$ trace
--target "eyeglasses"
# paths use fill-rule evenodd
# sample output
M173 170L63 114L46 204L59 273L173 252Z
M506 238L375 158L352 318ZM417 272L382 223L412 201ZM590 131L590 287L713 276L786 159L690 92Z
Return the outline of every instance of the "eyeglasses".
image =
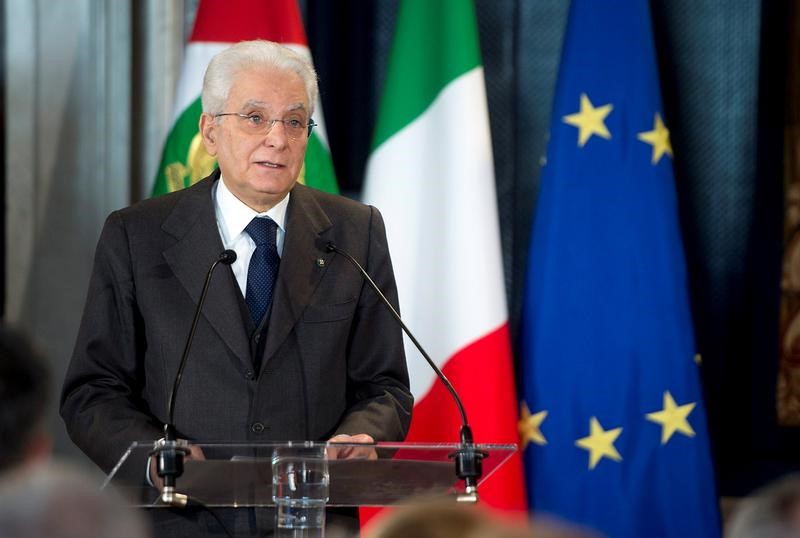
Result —
M225 116L235 116L244 120L244 130L251 134L266 135L272 130L276 123L283 123L285 132L288 138L293 139L297 139L303 136L310 137L313 127L318 126L312 119L305 122L295 118L285 119L268 119L257 113L248 114L240 113L220 113L214 115L214 118Z

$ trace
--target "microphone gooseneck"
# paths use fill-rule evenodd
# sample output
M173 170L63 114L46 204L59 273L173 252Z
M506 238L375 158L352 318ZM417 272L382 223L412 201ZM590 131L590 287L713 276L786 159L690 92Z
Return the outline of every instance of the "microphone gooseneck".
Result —
M375 292L426 361L450 393L460 413L462 422L460 433L460 449L449 456L455 460L457 477L465 481L465 492L467 496L459 500L477 502L477 482L482 474L482 460L486 457L486 453L475 448L472 431L467 418L466 412L460 397L450 381L432 359L406 325L396 310L367 272L353 256L335 245L332 241L328 241L325 248L329 252L335 252L341 255L357 268L366 281Z
M202 309L210 284L213 273L217 266L221 263L227 265L231 265L237 258L236 252L232 250L224 250L218 257L209 268L205 280L204 285L187 339L170 396L168 407L168 419L167 426L172 426L174 423L174 410L177 394L182 378L183 372L194 337L199 319L201 315Z
M157 449L157 475L163 479L164 485L161 496L162 502L175 506L185 506L188 501L188 497L175 491L176 480L183 472L183 459L189 450L183 446L179 446L174 425L174 411L177 394L202 310L214 271L220 263L227 265L233 264L237 257L236 252L232 250L225 250L217 258L210 267L207 273L191 327L186 341L170 396L167 411L168 420L164 427L164 437Z

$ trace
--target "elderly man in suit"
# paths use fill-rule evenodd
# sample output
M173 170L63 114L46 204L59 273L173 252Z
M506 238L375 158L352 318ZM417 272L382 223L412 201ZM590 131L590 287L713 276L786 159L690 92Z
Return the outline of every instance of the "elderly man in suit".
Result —
M238 259L229 267L221 265L214 274L177 397L174 424L179 437L190 440L251 442L295 439L364 442L404 439L413 409L400 329L377 297L346 259L325 249L329 240L358 259L394 304L397 294L382 218L375 208L297 184L304 158L318 89L314 69L292 50L267 41L241 42L212 58L204 79L200 131L207 151L218 160L219 170L189 188L111 213L101 234L81 327L62 393L61 412L73 441L107 473L132 441L160 438L179 361L207 270L225 248L235 250Z

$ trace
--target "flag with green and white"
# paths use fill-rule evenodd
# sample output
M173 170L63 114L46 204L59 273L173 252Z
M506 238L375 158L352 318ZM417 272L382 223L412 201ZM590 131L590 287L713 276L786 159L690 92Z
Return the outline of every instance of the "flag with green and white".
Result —
M198 124L202 109L200 97L203 77L207 66L213 56L236 42L257 39L265 39L281 43L312 60L296 0L200 0L192 34L186 48L185 59L178 87L173 124L165 142L161 160L152 191L155 196L178 190L191 185L211 173L216 165L215 159L206 152L199 133ZM314 121L318 124L308 142L305 164L298 180L309 186L333 193L339 193L331 158L320 100L315 105Z
M487 101L479 47L476 17L472 0L401 0L395 33L366 178L364 201L376 206L384 216L404 320L459 392L478 443L516 443L518 416L511 353ZM407 442L458 442L461 418L446 389L409 341L405 345L415 406ZM525 510L521 461L516 455L481 485L481 499L491 506L515 510Z

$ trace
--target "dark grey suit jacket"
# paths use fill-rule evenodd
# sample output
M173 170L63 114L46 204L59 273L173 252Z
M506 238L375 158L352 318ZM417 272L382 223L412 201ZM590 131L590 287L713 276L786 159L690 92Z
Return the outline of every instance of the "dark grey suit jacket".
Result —
M180 387L175 410L175 424L179 437L207 441L323 440L339 433L366 433L378 440L402 440L407 432L413 401L410 392L400 329L354 267L341 256L325 251L329 239L359 260L394 304L398 299L382 218L376 209L338 196L331 195L297 184L292 191L286 220L286 235L262 357L254 357L242 296L229 267L220 265L215 272ZM72 440L107 473L132 441L161 438L169 396L206 273L223 248L216 223L211 191L219 172L190 188L140 203L109 215L100 238L83 318L61 397L61 412ZM263 366L254 376L254 362Z

